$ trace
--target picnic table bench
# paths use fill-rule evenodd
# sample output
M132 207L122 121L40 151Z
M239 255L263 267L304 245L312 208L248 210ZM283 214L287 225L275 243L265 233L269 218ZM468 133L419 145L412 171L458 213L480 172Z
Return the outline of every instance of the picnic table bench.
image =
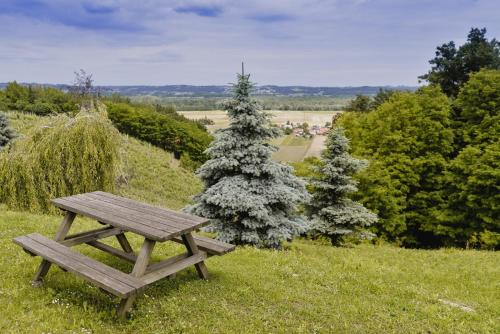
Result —
M53 263L66 271L71 272L104 290L121 298L117 313L119 317L124 317L139 294L149 285L163 278L170 276L181 270L194 265L200 278L208 279L208 272L204 261L208 256L225 254L234 250L236 246L206 237L193 235L192 232L207 224L207 219L150 205L100 191L53 199L52 204L66 212L63 220L53 240L36 233L18 237L12 240L32 256L42 256L42 261L35 275L33 283L39 286ZM125 273L79 253L69 247L86 244L135 264L131 273ZM156 263L150 263L150 257L157 242L173 241L185 245L187 252ZM105 227L70 235L68 233L77 214L95 219ZM144 241L138 253L133 250L124 232L134 233L144 237ZM98 240L110 237L116 237L122 249L115 248Z

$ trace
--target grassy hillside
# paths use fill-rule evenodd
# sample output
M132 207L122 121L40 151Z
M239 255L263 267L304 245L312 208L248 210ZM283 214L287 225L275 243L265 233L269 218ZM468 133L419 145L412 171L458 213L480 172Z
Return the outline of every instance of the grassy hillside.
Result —
M206 262L211 276L208 281L199 281L194 268L181 272L175 279L157 282L140 298L128 320L117 323L112 312L119 301L100 292L97 288L57 268L52 268L42 289L31 287L30 281L40 260L29 256L10 241L17 236L34 232L53 237L62 216L32 214L10 210L0 205L0 325L0 333L269 333L495 333L500 331L500 295L498 284L500 256L497 252L451 250L426 251L363 245L352 248L334 248L325 243L299 240L287 245L284 251L259 250L252 248L240 248L225 256L211 258ZM121 169L116 193L165 207L178 209L185 205L191 196L201 189L200 181L190 172L179 168L169 153L126 136L121 136ZM28 135L32 129L47 124L46 118L10 113L12 124L22 135ZM131 271L131 265L83 244L77 247L83 253L122 270ZM154 260L182 251L180 245L167 243L158 246L153 255ZM87 219L77 218L72 233L97 227L97 223ZM135 249L140 246L141 240L133 235L128 235ZM293 138L288 140L290 146L302 144Z
M191 196L199 192L202 186L200 180L191 172L179 167L177 161L173 159L172 155L159 148L125 135L121 135L120 151L121 165L116 189L117 194L144 201L157 205L178 209L187 204ZM42 117L14 112L9 112L9 117L12 127L22 136L29 136L37 128L50 124L50 117Z
M326 244L296 240L282 252L241 247L227 256L210 258L207 262L211 277L207 282L199 280L194 269L185 270L172 280L164 280L155 284L139 299L130 319L120 323L115 322L112 313L117 300L107 296L91 285L57 268L52 268L43 287L35 288L30 285L30 280L39 262L39 258L30 257L10 241L13 237L33 232L40 232L50 237L54 234L61 217L13 212L0 205L0 245L3 254L0 258L0 333L266 333L499 333L500 295L498 285L500 254L493 252L453 250L428 251L403 249L385 246L360 246L353 248L334 248ZM81 252L121 269L132 270L129 264L86 246L80 246ZM164 244L155 249L154 259L180 250L179 246ZM74 225L76 229L88 228L97 224L78 218ZM131 236L135 249L140 245L140 240Z

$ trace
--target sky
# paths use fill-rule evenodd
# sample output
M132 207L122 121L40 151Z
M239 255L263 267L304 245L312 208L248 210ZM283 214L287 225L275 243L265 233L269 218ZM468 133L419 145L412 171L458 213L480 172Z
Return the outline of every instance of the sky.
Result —
M484 27L488 29L487 38L500 37L500 0L494 0L232 0L0 0L0 83L9 81L72 84L75 72L81 68L93 74L96 85L160 85L175 84L218 85L233 82L243 60L246 70L257 84L324 86L397 85L418 85L418 76L430 69L428 62L434 55L436 46L451 40L463 44L471 27Z

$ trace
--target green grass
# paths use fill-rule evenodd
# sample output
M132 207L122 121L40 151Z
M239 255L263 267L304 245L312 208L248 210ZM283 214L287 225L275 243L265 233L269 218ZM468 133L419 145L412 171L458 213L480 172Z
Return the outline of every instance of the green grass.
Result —
M122 175L118 181L117 194L156 205L177 209L184 207L190 200L192 196L198 193L202 190L202 182L192 172L179 167L177 161L173 158L172 154L166 152L161 149L133 138L124 136L122 151Z
M0 245L2 252L0 259L0 333L7 333L299 333L499 333L500 293L498 282L500 275L500 255L495 252L455 250L409 250L386 246L373 246L363 245L352 248L335 248L320 242L296 240L283 251L258 250L253 248L240 248L226 256L210 258L207 263L211 276L208 281L199 280L193 269L184 270L174 279L161 281L155 284L139 299L129 319L122 322L115 321L113 314L117 300L107 296L91 285L57 268L52 268L43 287L35 288L29 285L40 259L30 257L10 241L16 236L37 231L50 237L54 234L61 217L10 211L0 205ZM86 246L80 246L79 251L121 269L130 270L130 265ZM180 250L180 245L159 245L154 255L155 259ZM74 225L76 230L96 226L91 221L77 218ZM444 303L448 301L466 305L474 309L471 313ZM137 250L140 240L131 236L133 245Z
M295 162L302 161L306 155L313 140L300 137L298 137L292 134L279 138L271 143L279 147L278 151L274 153L272 158L277 161L291 162Z
M113 315L118 300L101 293L96 287L57 268L52 268L43 287L34 289L29 282L41 260L29 256L11 241L13 237L36 232L52 237L62 217L12 211L0 204L0 333L287 333L496 333L500 331L500 292L498 280L500 276L500 258L497 252L453 250L409 250L386 246L361 245L354 248L334 248L320 241L296 240L280 252L244 247L222 257L212 257L207 262L211 277L208 281L199 280L193 268L181 272L175 279L161 281L155 284L139 299L129 319L118 323ZM186 204L191 196L201 190L201 182L190 172L180 168L168 152L122 135L120 176L117 182L117 193L126 196L158 205L178 209ZM46 125L48 119L15 113L9 113L13 126L23 135L29 135L33 128ZM131 265L87 246L77 246L78 251L122 270L131 271ZM180 245L166 243L158 246L153 256L155 260L182 251ZM97 223L77 217L72 233L96 227ZM300 149L305 146L302 137L281 138L286 147ZM142 241L137 236L128 235L136 251ZM472 312L465 311L449 302L472 307Z

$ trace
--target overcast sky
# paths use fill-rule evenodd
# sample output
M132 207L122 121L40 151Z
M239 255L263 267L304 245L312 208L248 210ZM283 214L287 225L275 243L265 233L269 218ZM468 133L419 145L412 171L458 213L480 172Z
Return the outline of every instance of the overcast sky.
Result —
M72 83L74 71L80 68L93 73L97 84L106 85L221 84L232 83L243 59L254 81L260 84L328 86L387 85L417 85L417 76L426 72L437 45L452 40L463 44L470 27L487 27L489 38L500 37L500 0L272 0L219 1L119 0L0 0L0 82L15 80L25 82Z

